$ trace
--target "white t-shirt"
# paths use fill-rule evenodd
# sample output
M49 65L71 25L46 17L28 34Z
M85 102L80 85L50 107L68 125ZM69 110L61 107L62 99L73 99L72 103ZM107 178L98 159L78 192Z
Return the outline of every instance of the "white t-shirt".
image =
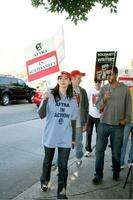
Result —
M96 90L96 88L94 87L90 89L88 93L89 107L89 115L90 115L95 118L100 118L101 114L98 109L97 109L95 105L96 103L96 101L98 97L100 90Z

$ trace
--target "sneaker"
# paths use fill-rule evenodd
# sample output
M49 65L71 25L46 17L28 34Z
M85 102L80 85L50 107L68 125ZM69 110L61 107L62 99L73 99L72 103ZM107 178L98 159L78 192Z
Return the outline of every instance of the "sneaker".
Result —
M76 162L77 169L78 168L82 165L82 160L80 159L79 158Z
M95 176L92 180L93 184L97 185L101 183L102 180L103 179L98 176Z
M59 194L57 197L57 199L67 199L69 198L65 195L67 194Z
M124 169L125 167L125 165L121 165L120 168L120 169Z
M133 163L128 163L127 165L129 169L132 165L133 167Z
M45 184L41 184L41 189L44 193L45 192L48 190L48 186Z
M92 152L92 148L86 148L86 152L87 151L91 153Z
M90 157L92 151L90 152L91 151L86 151L84 155L84 157Z
M113 175L113 179L114 181L118 181L119 179L119 172L114 172Z

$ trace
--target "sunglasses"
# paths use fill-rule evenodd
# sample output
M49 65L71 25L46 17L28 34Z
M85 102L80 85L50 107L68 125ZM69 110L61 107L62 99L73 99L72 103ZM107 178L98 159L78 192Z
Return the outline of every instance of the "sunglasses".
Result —
M95 81L95 83L101 83L101 81Z
M114 75L110 73L111 74L106 74L106 77Z

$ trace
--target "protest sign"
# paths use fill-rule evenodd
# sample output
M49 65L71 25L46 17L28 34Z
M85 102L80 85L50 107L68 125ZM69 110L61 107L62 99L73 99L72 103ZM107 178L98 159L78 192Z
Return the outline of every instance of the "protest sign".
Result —
M30 60L26 62L27 72L28 77L28 81L32 81L37 79L59 71L58 61L57 58L56 51L52 51L52 52L45 54Z
M61 27L56 34L52 37L40 42L35 43L35 44L30 46L26 48L25 49L26 67L27 71L28 81L33 81L35 80L51 74L59 71L59 63L64 59L65 55L64 44L64 40L63 27Z
M109 66L114 67L116 62L117 52L113 51L100 51L102 52L97 52L96 55L95 73L94 79L101 80L106 80L106 70Z
M132 87L133 89L133 69L119 69L119 75L118 79L119 81L124 83L125 84L130 88Z

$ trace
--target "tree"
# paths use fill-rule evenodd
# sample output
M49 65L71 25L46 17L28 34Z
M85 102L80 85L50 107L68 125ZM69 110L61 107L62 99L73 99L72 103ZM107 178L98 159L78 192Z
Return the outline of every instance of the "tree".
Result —
M46 0L31 0L32 6L38 8L39 6L43 6L47 11L57 13L62 13L65 11L67 14L68 12L68 17L65 19L69 19L72 21L76 24L77 24L77 22L82 20L86 21L88 19L87 16L88 12L91 11L92 8L96 6L97 3L100 3L102 7L102 8L107 7L109 8L111 13L115 12L116 14L117 10L117 6L116 8L117 2L120 0Z

